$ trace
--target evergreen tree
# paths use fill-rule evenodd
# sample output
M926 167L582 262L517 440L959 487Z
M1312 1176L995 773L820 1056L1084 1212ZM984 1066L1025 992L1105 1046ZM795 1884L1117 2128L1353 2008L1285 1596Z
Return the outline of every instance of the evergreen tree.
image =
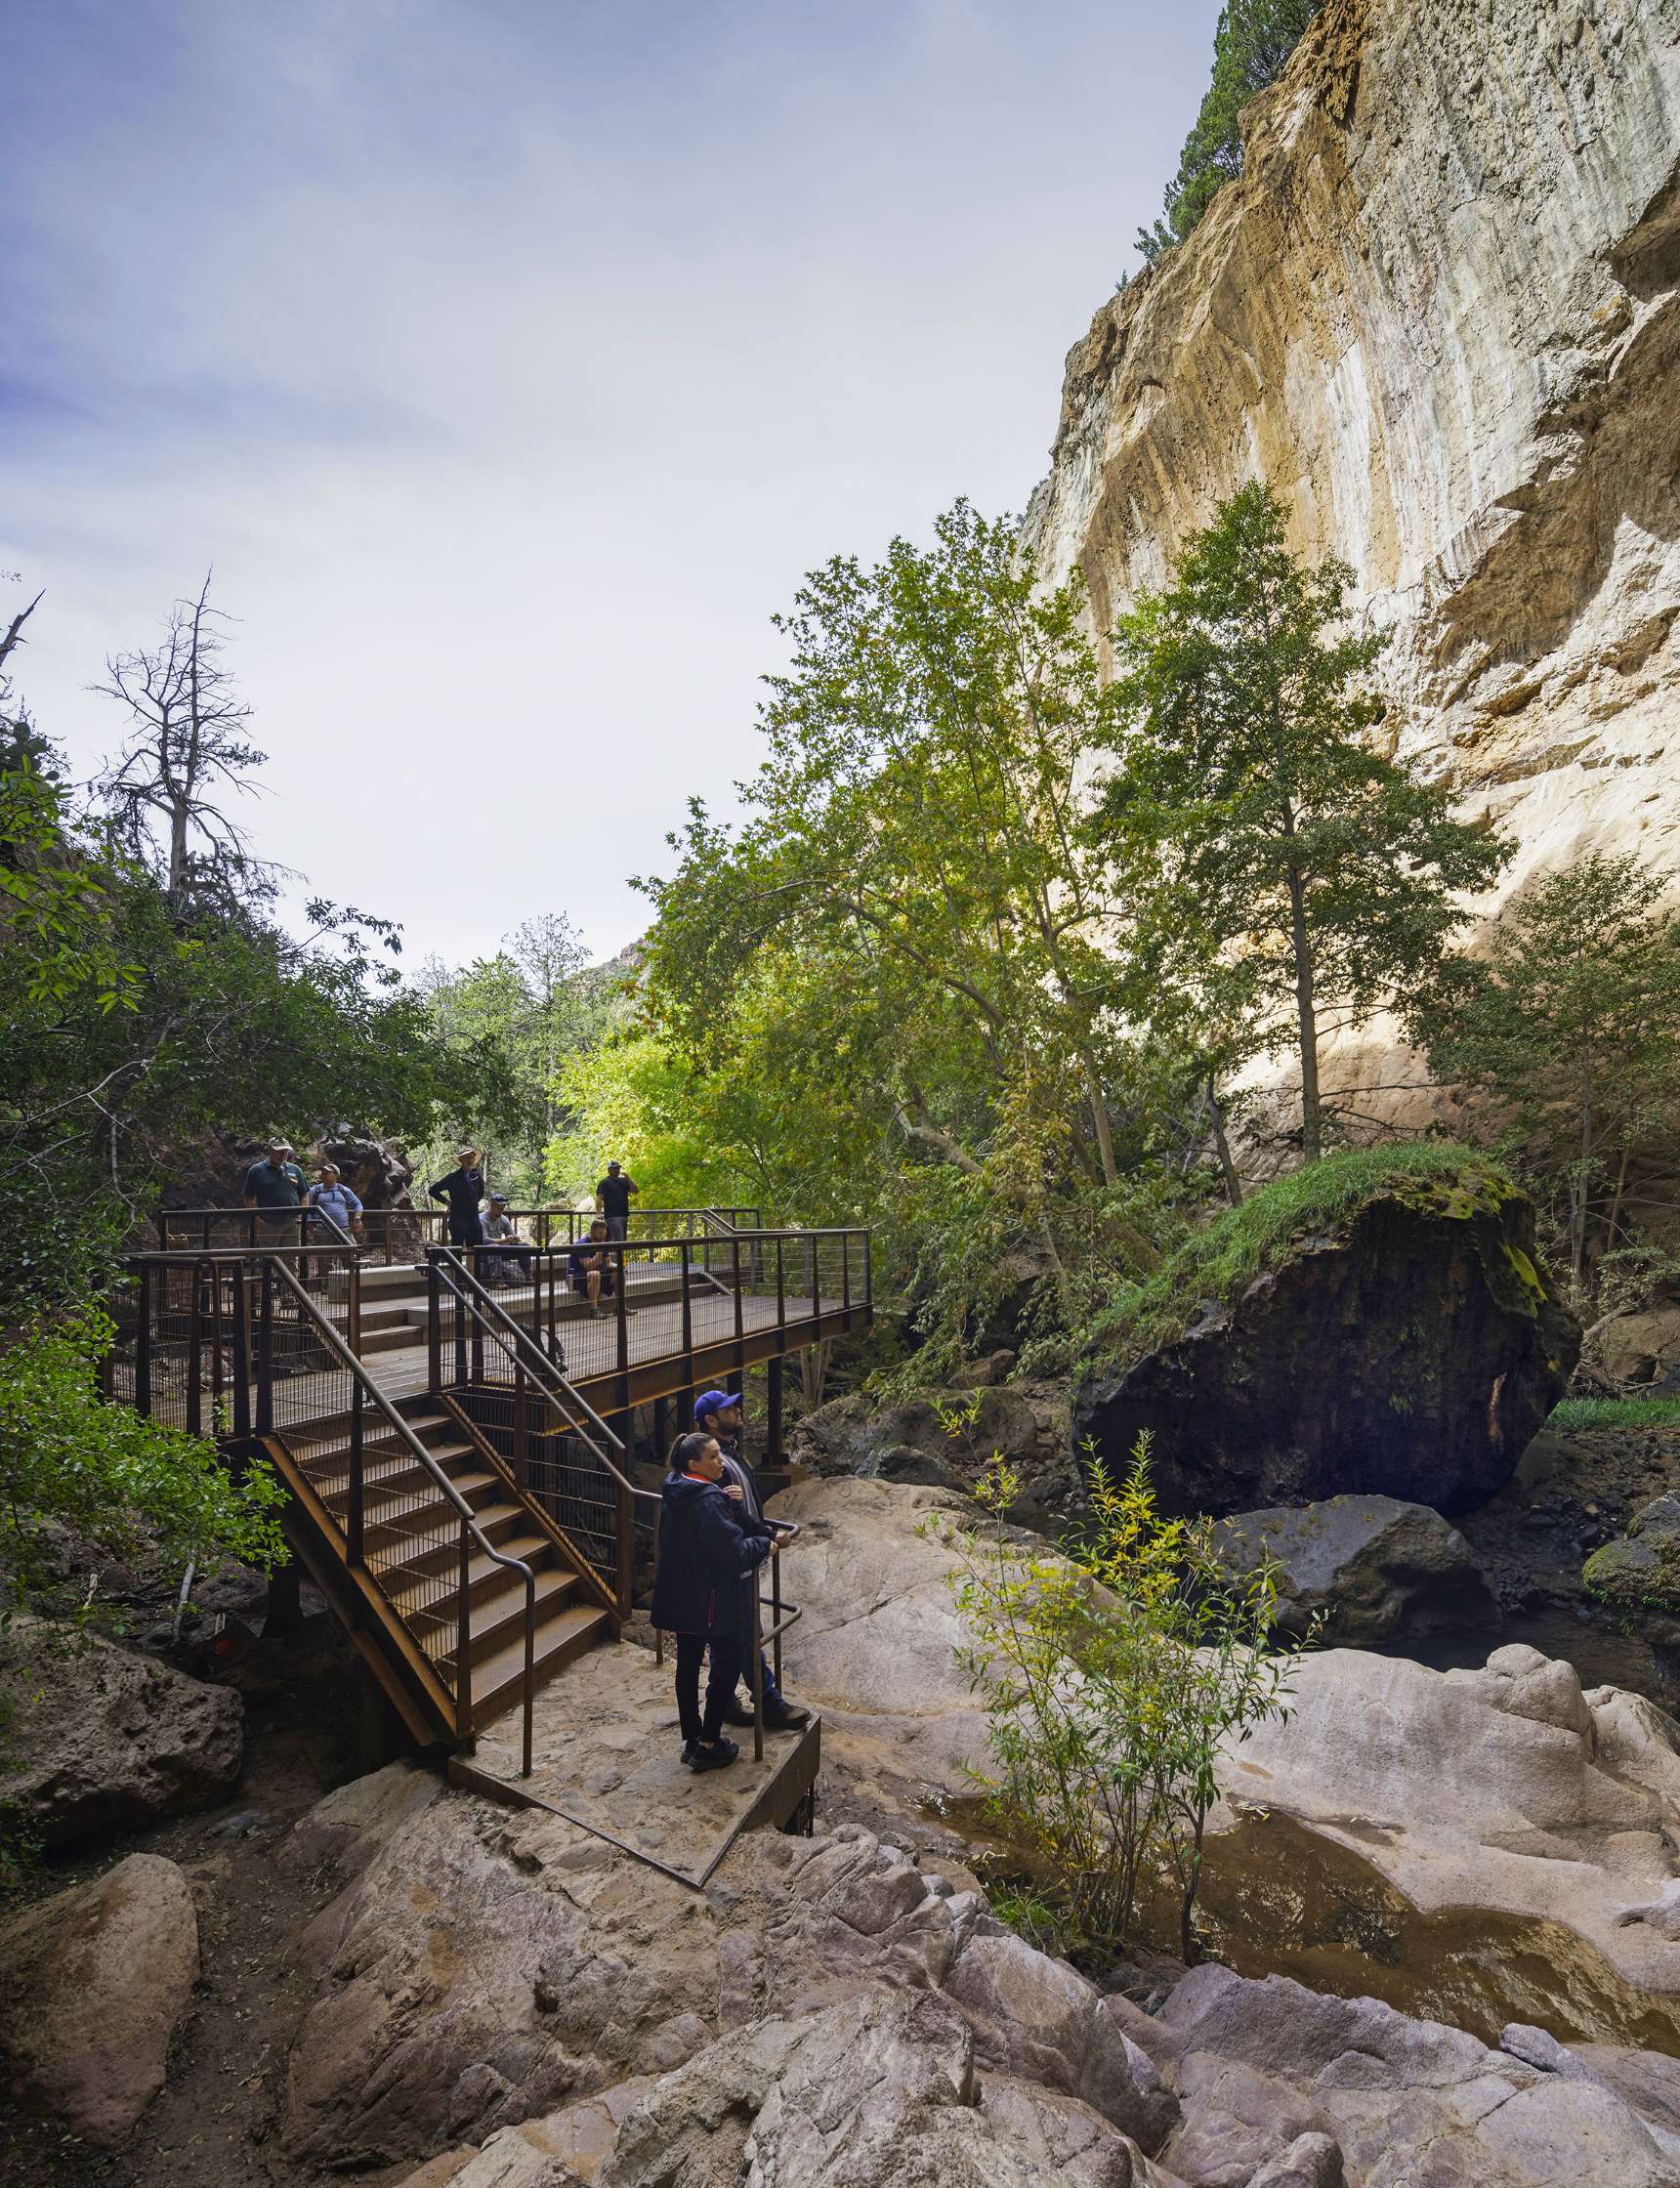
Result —
M1351 571L1333 560L1309 569L1287 548L1282 507L1266 485L1249 484L1221 506L1213 525L1187 543L1166 592L1142 597L1116 630L1119 768L1098 804L1094 824L1129 879L1142 947L1162 1004L1199 1024L1204 1051L1229 1071L1250 1055L1295 1046L1301 1068L1303 1154L1316 1161L1324 1146L1318 1048L1326 1031L1358 1023L1429 975L1465 915L1453 894L1487 886L1504 859L1502 843L1452 819L1449 797L1379 751L1369 736L1384 709L1364 686L1383 643L1344 628Z
M1220 189L1242 172L1241 110L1253 97L1279 79L1295 46L1320 7L1321 0L1228 0L1218 21L1212 80L1182 152L1179 167L1164 195L1164 217L1138 234L1138 249L1151 265L1190 234Z

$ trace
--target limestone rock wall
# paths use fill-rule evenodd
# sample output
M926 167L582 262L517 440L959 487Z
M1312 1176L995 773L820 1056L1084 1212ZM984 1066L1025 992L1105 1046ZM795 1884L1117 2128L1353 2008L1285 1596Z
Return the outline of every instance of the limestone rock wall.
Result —
M1103 307L1069 357L1052 470L1029 507L1028 535L1049 575L1083 568L1099 634L1236 485L1264 475L1288 504L1299 548L1341 555L1356 570L1361 612L1390 632L1388 736L1520 841L1495 903L1591 848L1631 849L1680 873L1680 0L1328 0L1279 84L1248 109L1246 174L1221 193L1190 242Z

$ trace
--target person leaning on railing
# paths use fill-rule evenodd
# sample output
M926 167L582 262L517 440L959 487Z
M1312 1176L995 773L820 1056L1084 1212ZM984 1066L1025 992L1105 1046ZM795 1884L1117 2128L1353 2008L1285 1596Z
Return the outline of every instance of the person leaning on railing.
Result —
M750 1519L721 1485L724 1467L716 1438L691 1431L673 1445L663 1494L658 1558L651 1614L652 1624L677 1636L675 1682L684 1764L698 1773L728 1767L740 1750L720 1729L751 1647L753 1591L757 1568L780 1548L764 1521ZM703 1715L699 1704L699 1669L709 1648L711 1664Z
M716 1388L702 1394L693 1404L694 1429L715 1439L719 1445L726 1493L736 1502L747 1524L764 1526L762 1490L741 1446L742 1399ZM772 1730L798 1730L810 1723L810 1712L784 1696L777 1680L769 1652L765 1652L762 1664L762 1701L765 1728ZM750 1702L738 1699L732 1690L724 1721L738 1725L751 1725L755 1720ZM747 1677L750 1698L750 1662L743 1658L741 1675Z

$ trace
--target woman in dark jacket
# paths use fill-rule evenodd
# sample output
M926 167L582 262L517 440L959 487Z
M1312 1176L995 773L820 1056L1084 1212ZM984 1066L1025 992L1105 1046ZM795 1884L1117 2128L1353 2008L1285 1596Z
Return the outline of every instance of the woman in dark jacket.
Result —
M664 1488L659 1554L651 1609L651 1623L676 1635L676 1689L685 1763L698 1772L728 1766L739 1752L735 1743L721 1736L722 1724L751 1644L751 1575L777 1547L764 1522L748 1520L721 1485L722 1459L716 1439L696 1431L677 1439ZM699 1669L709 1645L712 1660L703 1718L698 1698Z

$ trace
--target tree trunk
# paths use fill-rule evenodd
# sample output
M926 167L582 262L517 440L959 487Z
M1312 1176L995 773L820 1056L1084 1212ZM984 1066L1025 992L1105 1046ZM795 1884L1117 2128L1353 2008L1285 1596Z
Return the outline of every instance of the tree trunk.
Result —
M1081 1061L1092 1106L1095 1130L1104 1182L1107 1186L1116 1184L1118 1177L1106 1103L1094 1056L1088 1048L1082 1048Z
M1223 1115L1213 1077L1209 1073L1205 1085L1205 1093L1214 1143L1230 1204L1234 1207L1241 1206L1243 1198L1241 1183L1234 1162L1224 1125Z
M1298 1037L1302 1073L1303 1160L1314 1163L1322 1157L1322 1114L1317 1050L1316 1010L1314 994L1314 971L1305 919L1304 889L1300 872L1291 866L1288 877L1298 1022Z

